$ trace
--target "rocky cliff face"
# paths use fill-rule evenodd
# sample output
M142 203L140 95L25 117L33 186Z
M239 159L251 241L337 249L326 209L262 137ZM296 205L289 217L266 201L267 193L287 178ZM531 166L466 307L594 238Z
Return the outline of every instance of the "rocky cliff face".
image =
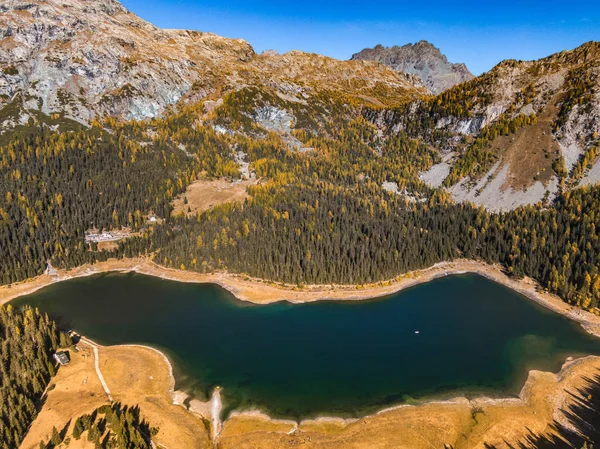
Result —
M521 205L548 201L562 188L573 188L600 182L600 160L598 153L600 130L600 42L589 42L573 50L561 52L537 61L504 61L482 76L448 89L438 96L417 101L398 109L379 111L371 116L372 121L389 133L407 132L413 137L427 141L442 152L443 161L422 175L422 180L434 187L446 186L457 201L471 201L493 210L512 209Z
M414 44L409 44L402 46L385 47L381 45L363 50L353 55L351 60L364 60L377 61L398 71L415 75L422 79L425 85L432 93L437 94L455 85L474 78L463 63L450 63L438 48L426 41L421 41Z
M350 63L298 52L281 55L269 54L258 56L247 42L194 31L159 29L128 11L117 0L31 0L5 0L0 6L0 109L14 99L22 100L25 109L40 110L45 113L60 112L79 121L86 122L98 116L112 115L125 119L143 119L157 116L169 105L220 96L222 92L257 83L274 85L285 93L310 91L316 88L335 89L370 99L374 104L417 96L424 93L414 78L379 67L374 63L362 62ZM387 86L392 96L373 94L379 84Z
M425 42L403 47L365 49L348 62L296 51L281 55L271 51L258 55L247 42L195 31L162 30L137 17L115 0L6 0L0 4L0 134L29 121L38 111L87 123L106 116L129 120L141 120L187 109L193 110L191 120L222 133L244 132L252 139L272 131L283 136L285 143L294 150L309 151L311 145L298 139L304 131L322 137L362 114L372 123L378 144L401 133L421 141L440 154L439 163L421 175L421 180L434 188L446 188L457 201L473 201L496 211L550 200L558 190L600 182L600 44L594 42L534 62L506 61L474 80L464 65L450 64L437 48ZM444 92L431 97L420 78L431 90Z
M19 0L10 0L1 6L0 57L0 95L4 104L20 93L27 109L39 109L46 113L61 111L81 121L87 121L98 115L113 114L128 119L138 119L156 116L167 104L174 104L187 94L195 82L202 82L205 95L215 88L216 79L215 74L224 64L250 60L255 54L246 42L221 38L212 34L159 29L135 16L114 0L37 1L26 3Z

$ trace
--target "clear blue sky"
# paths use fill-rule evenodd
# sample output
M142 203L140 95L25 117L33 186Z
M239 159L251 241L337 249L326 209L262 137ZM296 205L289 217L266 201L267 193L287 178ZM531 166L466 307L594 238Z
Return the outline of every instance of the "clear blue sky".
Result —
M564 49L570 49L590 40L600 40L600 0L493 1L486 0L472 1L414 0L407 2L387 0L370 1L342 0L310 0L301 2L280 0L229 1L185 0L123 0L123 4L134 13L162 28L180 28L214 32L219 35L245 39L259 52L269 48L284 52L294 49L319 53L345 60L357 51L380 43L387 46L400 45L425 39L439 47L452 62L465 62L472 73L479 74L488 70L503 59L536 59Z

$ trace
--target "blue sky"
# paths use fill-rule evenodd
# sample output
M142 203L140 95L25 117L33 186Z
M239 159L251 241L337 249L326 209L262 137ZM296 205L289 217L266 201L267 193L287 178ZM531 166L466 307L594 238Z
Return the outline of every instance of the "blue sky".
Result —
M284 52L294 49L319 53L346 60L355 52L380 43L384 45L400 45L425 39L439 47L452 62L465 62L472 73L479 74L488 70L503 59L536 59L564 49L570 49L590 40L600 40L600 1L567 1L563 0L529 1L470 1L414 0L407 2L384 0L373 1L311 0L300 2L280 0L230 1L178 0L122 0L123 4L134 13L162 28L180 28L214 32L223 36L246 39L258 52L268 49Z

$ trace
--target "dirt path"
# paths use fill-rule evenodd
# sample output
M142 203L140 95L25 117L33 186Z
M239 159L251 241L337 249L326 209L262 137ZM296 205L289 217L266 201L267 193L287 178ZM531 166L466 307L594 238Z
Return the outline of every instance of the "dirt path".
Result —
M206 423L194 414L189 412L182 406L173 404L172 389L174 382L170 366L165 356L155 349L139 346L101 346L88 339L80 341L79 351L73 351L70 364L61 367L51 382L56 386L48 391L48 396L38 416L34 421L20 449L38 449L40 440L49 441L54 425L61 430L70 420L72 426L77 417L90 412L107 403L106 389L108 385L112 400L129 405L139 405L143 417L153 426L158 427L159 433L151 438L157 448L168 449L188 448L193 449L210 449L212 445ZM79 447L91 448L90 443L81 439ZM98 376L98 367L102 367L101 376Z
M99 362L99 355L98 346L94 343L85 337L81 337L81 341L88 345L92 348L94 355L94 364L96 373L104 391L109 401L112 402L113 400L111 393L100 369Z

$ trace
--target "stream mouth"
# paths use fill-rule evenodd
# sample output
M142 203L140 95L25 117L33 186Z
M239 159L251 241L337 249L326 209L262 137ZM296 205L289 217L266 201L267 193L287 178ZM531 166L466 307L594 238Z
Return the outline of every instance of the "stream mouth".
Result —
M29 304L47 312L63 326L72 328L103 345L143 343L165 352L173 363L176 387L206 401L217 385L222 387L223 419L234 410L258 409L273 417L300 420L323 416L358 417L392 406L460 396L517 397L530 369L557 372L568 356L600 355L600 339L586 333L579 324L545 309L517 292L476 274L452 275L410 288L387 297L360 301L322 301L304 304L277 303L268 305L256 305L240 301L221 287L211 284L180 283L134 273L108 273L61 282L12 301L15 306Z

